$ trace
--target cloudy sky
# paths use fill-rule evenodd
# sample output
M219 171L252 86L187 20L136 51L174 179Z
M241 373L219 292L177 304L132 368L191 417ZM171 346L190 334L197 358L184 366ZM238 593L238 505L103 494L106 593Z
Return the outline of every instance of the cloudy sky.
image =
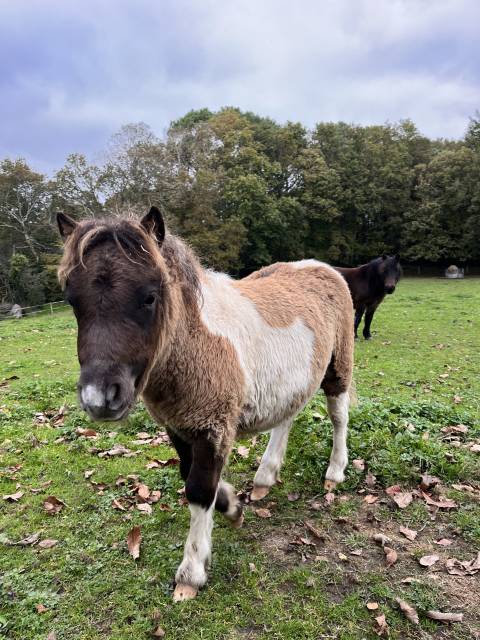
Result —
M0 157L24 157L35 169L50 173L62 165L67 154L77 151L92 157L104 147L109 137L124 123L145 121L161 136L171 120L194 108L232 105L278 119L300 121L309 126L319 121L345 121L366 124L412 118L426 135L457 138L462 136L470 118L480 106L480 0L81 0L0 0Z

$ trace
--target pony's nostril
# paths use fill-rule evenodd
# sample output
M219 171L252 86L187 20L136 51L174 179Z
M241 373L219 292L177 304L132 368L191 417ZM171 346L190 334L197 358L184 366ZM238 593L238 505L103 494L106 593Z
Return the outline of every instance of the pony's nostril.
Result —
M115 383L116 384L111 384L107 389L106 396L107 404L111 405L113 403L119 398L120 394L120 385Z

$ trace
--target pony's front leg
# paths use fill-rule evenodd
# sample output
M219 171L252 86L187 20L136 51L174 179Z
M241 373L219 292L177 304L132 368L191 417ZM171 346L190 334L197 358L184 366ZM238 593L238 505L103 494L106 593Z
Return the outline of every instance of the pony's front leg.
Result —
M190 528L184 550L184 557L176 573L176 586L173 597L174 601L179 601L194 598L199 590L207 581L207 571L211 555L211 536L213 525L213 514L221 471L224 463L224 458L218 453L217 449L203 434L191 444L192 458L185 488L185 495L188 500L191 517Z

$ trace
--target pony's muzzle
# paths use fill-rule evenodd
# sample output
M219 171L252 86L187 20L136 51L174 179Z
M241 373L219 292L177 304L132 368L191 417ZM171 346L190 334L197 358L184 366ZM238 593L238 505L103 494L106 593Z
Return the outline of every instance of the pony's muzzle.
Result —
M86 411L91 418L96 421L104 420L111 421L119 420L126 416L133 403L135 394L134 385L134 380L129 377L123 376L112 380L96 376L86 375L82 372L78 386L79 398L82 409Z
M395 285L387 285L389 286L385 286L385 292L388 294L392 294L395 290Z

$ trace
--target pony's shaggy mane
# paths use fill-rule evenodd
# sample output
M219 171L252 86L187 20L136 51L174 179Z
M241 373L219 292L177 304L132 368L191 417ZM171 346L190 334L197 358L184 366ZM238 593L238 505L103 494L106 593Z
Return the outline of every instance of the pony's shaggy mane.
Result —
M64 253L58 269L58 277L61 287L65 288L68 278L72 271L78 267L86 268L84 260L89 251L97 246L106 242L113 242L118 248L128 261L138 265L155 264L159 266L163 264L167 267L169 279L180 283L185 296L191 300L198 299L200 290L200 283L199 276L202 267L193 252L184 242L168 232L160 248L155 237L147 232L137 218L109 218L90 220L79 224L65 242Z

